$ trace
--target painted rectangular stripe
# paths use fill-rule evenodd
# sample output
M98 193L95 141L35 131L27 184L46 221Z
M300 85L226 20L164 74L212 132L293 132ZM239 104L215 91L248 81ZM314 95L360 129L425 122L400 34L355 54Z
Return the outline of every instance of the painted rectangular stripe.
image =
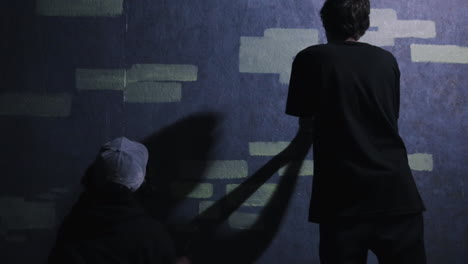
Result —
M7 234L5 237L5 241L9 243L22 243L27 242L28 238L26 235L21 235L17 234L13 235Z
M411 169L417 171L432 171L433 169L433 157L431 154L425 153L414 153L416 154L412 154L408 155L408 159L409 163Z
M246 178L248 175L248 163L244 160L213 160L211 161L185 161L181 168L181 174L189 177L194 174L193 172L203 171L203 179L235 179Z
M3 225L9 230L36 229L51 229L55 227L56 212L55 211L55 204L51 202L28 202L19 197L2 197L0 200L0 214Z
M36 12L38 15L49 16L63 16L70 17L89 16L93 17L102 16L107 16L109 17L122 15L123 11L123 0L36 0Z
M228 222L230 227L236 229L251 229L257 220L259 216L260 215L253 213L235 212L229 217Z
M244 36L240 36L239 61L239 72L248 73L260 73L279 74L279 79L280 83L287 84L290 78L291 66L294 56L301 50L310 45L318 44L319 40L319 31L315 29L283 28L269 28L264 31L264 35L256 37Z
M261 186L245 201L243 205L246 206L265 206L275 191L277 187L277 184L267 183ZM227 184L226 187L226 193L228 194L235 189L239 187L239 184Z
M464 47L452 45L431 45L415 44L410 45L411 53L411 60L414 62L424 62L447 63L457 63L468 64L468 47Z
M417 171L433 171L433 158L431 154L423 153L417 153L408 155L409 164L411 169ZM300 172L299 176L312 176L314 171L314 165L312 160L304 160ZM285 166L278 171L279 175L283 176L285 172L287 167Z
M301 168L299 172L299 176L312 176L314 171L314 167L313 160L304 160L302 164ZM278 171L278 172L280 176L283 176L285 174L288 165L287 165L283 167Z
M9 94L0 94L0 115L15 115L50 117L66 117L70 115L71 110L72 98L71 94L47 94L47 95L28 93L13 93Z
M52 200L60 199L60 196L62 196L69 192L69 190L65 188L61 187L55 187L48 191L48 192L40 194L37 196L35 196L39 199Z
M134 64L131 69L127 71L128 82L149 81L197 81L197 76L198 68L194 65L172 64Z
M80 90L123 90L125 86L125 69L76 69L75 75L76 83L76 88Z
M199 204L199 213L200 215L204 213L209 208L214 204L215 204L215 201L201 201ZM211 218L217 218L221 215L220 214L219 210L215 210L217 211L210 211L210 214L205 214L204 217Z
M182 95L181 83L159 82L138 82L136 83L129 83L126 87L124 91L124 101L130 103L156 103L173 102L177 102L181 101Z
M250 142L249 145L249 151L250 155L255 156L274 156L278 154L286 148L290 143L291 142L283 141L280 141L276 142Z
M291 142L281 141L276 142L249 142L249 149L250 155L255 156L274 156L278 154L288 146ZM418 153L414 154L408 155L409 163L412 170L427 171L432 171L433 165L433 160L431 154L423 153ZM313 175L313 161L305 160L301 168L300 176L308 176ZM281 176L284 174L286 167L282 167L278 172Z
M213 185L208 183L199 183L199 184L187 182L179 182L175 183L171 183L171 191L174 196L177 197L184 198L182 197L191 198L210 198L213 194Z

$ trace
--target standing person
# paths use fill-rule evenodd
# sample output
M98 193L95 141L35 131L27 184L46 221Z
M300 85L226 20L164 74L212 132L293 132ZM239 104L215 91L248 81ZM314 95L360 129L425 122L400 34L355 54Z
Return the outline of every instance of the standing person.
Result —
M186 258L176 263L175 252L172 241L165 227L147 215L132 194L140 187L144 180L148 158L148 152L145 146L121 136L103 145L96 160L83 179L84 191L70 213L66 218L59 231L56 243L49 257L49 264L55 264L68 263L72 264L117 263L130 263L134 264L153 263L167 264L180 263L190 263Z
M423 233L423 220L422 213L425 209L409 167L405 145L398 132L400 74L397 62L391 53L380 48L358 41L368 28L370 8L369 0L326 0L320 12L328 43L309 47L298 53L293 63L286 109L287 114L299 117L301 127L313 127L313 147L315 168L309 215L309 221L319 223L320 235L319 255L322 263L366 263L368 250L373 250L380 263L403 264L413 264L426 263Z

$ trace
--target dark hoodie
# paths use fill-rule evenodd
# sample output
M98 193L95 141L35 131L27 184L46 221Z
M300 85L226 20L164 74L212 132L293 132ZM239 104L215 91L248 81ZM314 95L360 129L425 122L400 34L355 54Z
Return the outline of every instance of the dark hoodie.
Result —
M128 189L118 184L109 183L105 188L97 190L89 189L82 193L78 201L64 221L59 231L56 244L49 257L49 264L68 263L130 263L134 264L143 263L175 263L175 253L172 240L164 227L152 218L147 215Z

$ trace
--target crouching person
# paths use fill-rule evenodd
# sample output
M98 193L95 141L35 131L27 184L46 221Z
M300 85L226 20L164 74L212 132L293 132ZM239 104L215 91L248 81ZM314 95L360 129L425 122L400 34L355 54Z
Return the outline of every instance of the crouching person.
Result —
M84 190L79 199L65 219L58 233L56 243L49 257L49 264L65 263L69 264L76 263L152 263L171 264L175 263L186 264L191 262L185 258L176 260L175 250L170 236L164 226L146 214L133 194L141 185L144 181L148 156L148 151L144 145L130 140L124 137L120 137L103 145L96 160L88 170L83 180Z

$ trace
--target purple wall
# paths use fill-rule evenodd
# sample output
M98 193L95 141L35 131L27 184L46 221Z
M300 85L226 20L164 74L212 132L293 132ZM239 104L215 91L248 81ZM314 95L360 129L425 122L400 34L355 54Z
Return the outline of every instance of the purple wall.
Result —
M2 18L0 114L2 183L0 189L0 258L3 263L27 263L44 260L54 241L56 229L80 192L79 181L101 144L120 135L145 142L150 150L150 177L155 189L141 195L150 211L176 229L197 216L203 202L217 202L226 195L226 185L247 182L237 194L242 203L255 189L265 183L276 187L269 202L259 193L260 204L249 201L234 212L245 214L236 218L229 214L232 205L217 203L221 209L211 226L220 232L205 247L230 256L242 256L243 263L318 263L318 227L306 221L312 175L286 178L278 175L277 170L286 161L273 154L256 155L248 143L265 142L270 144L292 140L297 130L297 120L284 114L287 84L278 77L291 65L274 49L294 53L295 43L305 43L303 47L326 41L318 14L323 0L305 1L256 0L232 1L144 0L126 1L105 0L109 5L100 7L58 4L50 0L4 2ZM370 29L377 32L374 41L389 39L382 47L392 52L398 60L402 74L401 89L400 131L414 160L412 165L414 176L426 206L425 221L428 263L468 263L468 198L464 195L468 190L468 144L466 139L468 119L468 29L467 2L463 0L396 1L376 0L371 3L374 10L390 9L398 15L388 28L376 24ZM197 197L178 199L171 188L181 182L188 183L191 189L200 182L212 187L212 193L203 188ZM217 178L205 178L213 161L240 161ZM283 40L277 30L269 41L265 29L285 29ZM311 35L301 39L293 29L308 29ZM423 51L418 56L419 47L440 48L442 52ZM250 63L242 51L258 54ZM139 64L150 64L148 71L138 68ZM291 166L287 173L293 174L298 168ZM239 172L238 178L229 178L232 172ZM194 160L200 161L197 166L186 164ZM159 66L163 73L155 74ZM305 160L313 160L310 153Z

